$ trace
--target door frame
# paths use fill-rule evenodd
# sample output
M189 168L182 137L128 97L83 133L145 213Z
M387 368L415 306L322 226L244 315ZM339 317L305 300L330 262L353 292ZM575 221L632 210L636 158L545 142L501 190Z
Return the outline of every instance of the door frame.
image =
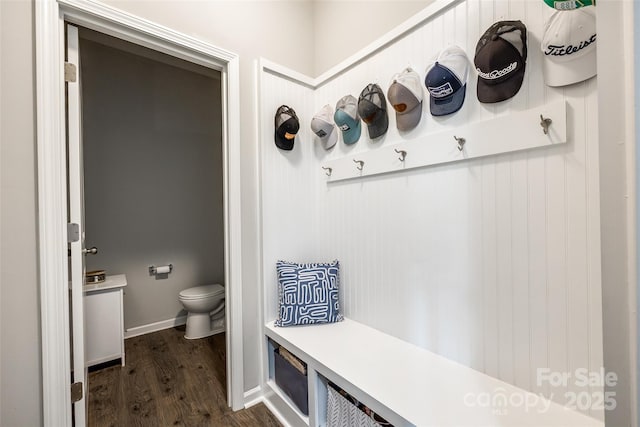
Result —
M129 41L221 72L223 110L223 167L225 242L225 272L227 311L226 319L227 371L227 403L236 411L244 406L243 381L241 225L240 163L239 56L182 33L92 0L41 0L35 2L37 151L38 177L39 263L42 364L43 425L72 425L70 394L70 347L67 257L67 222L65 95L63 64L64 60L64 25L65 21Z

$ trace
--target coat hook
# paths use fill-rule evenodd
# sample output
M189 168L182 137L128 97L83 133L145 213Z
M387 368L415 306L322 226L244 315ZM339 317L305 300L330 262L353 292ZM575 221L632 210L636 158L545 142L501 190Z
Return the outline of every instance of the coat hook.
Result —
M399 160L404 162L407 152L405 150L401 150L395 149L393 150L400 155L398 158Z
M363 170L364 162L365 161L353 159L354 163L358 164L357 169L361 171Z
M458 145L457 147L459 151L462 151L463 149L463 147L466 142L465 138L458 138L458 137L454 135L454 139L455 139Z
M327 176L331 176L332 170L332 168L330 167L326 167L322 166L322 169L326 171L327 172L325 172Z
M543 132L546 136L548 133L548 129L552 121L550 118L544 118L542 114L540 116L541 121L540 124L543 129Z

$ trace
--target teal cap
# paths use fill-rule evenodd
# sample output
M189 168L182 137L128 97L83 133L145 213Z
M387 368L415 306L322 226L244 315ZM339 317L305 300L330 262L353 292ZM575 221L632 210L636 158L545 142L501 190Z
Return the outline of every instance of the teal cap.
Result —
M359 140L361 133L361 122L357 110L357 99L351 95L347 95L339 100L336 105L336 110L334 114L334 120L339 129L342 131L343 139L344 143L348 145L354 144Z

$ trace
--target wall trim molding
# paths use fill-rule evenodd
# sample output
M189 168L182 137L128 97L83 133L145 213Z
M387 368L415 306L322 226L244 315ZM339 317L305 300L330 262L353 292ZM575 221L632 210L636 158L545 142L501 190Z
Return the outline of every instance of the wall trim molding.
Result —
M293 409L289 407L280 399L275 400L274 398L275 394L271 391L271 396L269 397L263 396L262 401L267 408L278 420L283 426L288 427L295 427L290 421L295 418L291 417L289 418L285 417L278 407L277 405L281 405L282 409L287 410L293 413Z
M127 339L151 333L179 326L186 325L187 315L183 315L177 317L147 324L127 329L124 334L124 338ZM218 328L214 331L214 335L225 331L224 327ZM247 393L243 393L246 400Z
M260 69L282 76L312 89L316 89L353 67L382 50L418 27L427 21L443 12L445 10L465 0L437 0L412 17L335 66L331 68L317 77L313 78L271 61L264 58L260 58L259 65Z
M221 71L223 88L223 134L225 222L225 271L227 311L227 350L228 403L236 411L244 406L244 387L242 327L242 275L240 165L239 59L237 55L200 40L93 0L44 0L35 2L36 79L37 97L36 101L37 127L39 274L41 315L43 425L72 425L70 394L70 348L66 226L67 196L66 192L65 101L62 71L64 56L64 21L79 25Z
M179 316L178 317L164 320L130 328L126 329L124 335L124 339L132 338L138 336L171 328L179 326L186 324L187 315Z
M640 328L640 318L637 313L640 305L640 294L638 264L640 253L640 231L638 222L639 216L639 200L638 195L639 185L638 164L640 152L637 147L638 139L638 125L639 111L637 106L638 95L640 91L640 79L637 74L640 58L639 54L640 50L637 24L640 19L640 9L635 2L623 3L624 31L630 31L634 36L625 39L625 82L626 92L634 95L625 98L626 127L627 185L628 208L627 215L628 254L627 266L628 270L630 296L629 301L632 321L630 327L631 373L630 377L631 387L630 393L631 399L631 425L638 425L640 402L640 361L639 357L640 343L638 339L638 332Z
M40 1L35 3L36 87L37 101L36 108L37 126L38 200L39 280L40 284L43 421L44 425L72 425L70 390L70 351L68 279L65 229L66 215L66 186L65 182L66 166L65 150L64 109L60 107L64 101L61 60L63 51L63 41L60 36L62 25L58 5L53 1Z
M263 401L262 390L261 386L257 386L245 392L244 394L245 406L244 404L245 409L249 408Z

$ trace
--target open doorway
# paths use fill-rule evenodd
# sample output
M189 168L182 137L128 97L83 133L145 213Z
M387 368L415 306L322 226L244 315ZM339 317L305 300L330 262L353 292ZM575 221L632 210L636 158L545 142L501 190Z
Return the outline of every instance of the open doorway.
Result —
M98 247L97 254L86 257L87 269L126 274L128 280L124 300L124 326L127 338L184 323L186 314L178 299L178 293L188 287L225 282L222 140L222 106L220 72L90 30L79 28L81 77L86 245ZM170 273L151 274L148 267L173 266Z
M211 284L224 284L225 274L222 120L222 93L220 72L88 29L79 28L79 40L82 110L81 118L84 179L85 245L99 248L86 257L87 270L96 272L95 277L105 276L107 285L119 277L125 285L122 307L110 294L120 290L116 288L93 286L85 292L85 326L87 363L93 368L88 380L88 425L127 425L142 417L160 424L191 421L204 422L220 410L226 410L226 339L209 335L224 334L224 310L211 320L211 331L201 331L196 342L186 342L183 337L187 314L177 296L187 288ZM117 311L123 313L126 342L124 354L116 360L107 340L109 323L118 323ZM158 273L163 266L169 266L170 272Z
M126 40L221 72L222 82L225 245L225 289L227 317L226 333L227 363L227 402L235 411L244 407L243 384L242 313L242 260L240 175L241 171L239 91L239 59L237 55L201 40L105 5L93 2L37 2L35 6L36 24L37 137L38 171L39 268L40 274L43 417L45 425L70 425L73 421L72 407L70 350L72 338L69 332L72 321L69 311L70 302L66 290L69 280L66 242L70 241L72 234L66 222L68 204L66 194L69 166L66 162L65 97L65 81L62 63L65 57L63 41L66 21Z

